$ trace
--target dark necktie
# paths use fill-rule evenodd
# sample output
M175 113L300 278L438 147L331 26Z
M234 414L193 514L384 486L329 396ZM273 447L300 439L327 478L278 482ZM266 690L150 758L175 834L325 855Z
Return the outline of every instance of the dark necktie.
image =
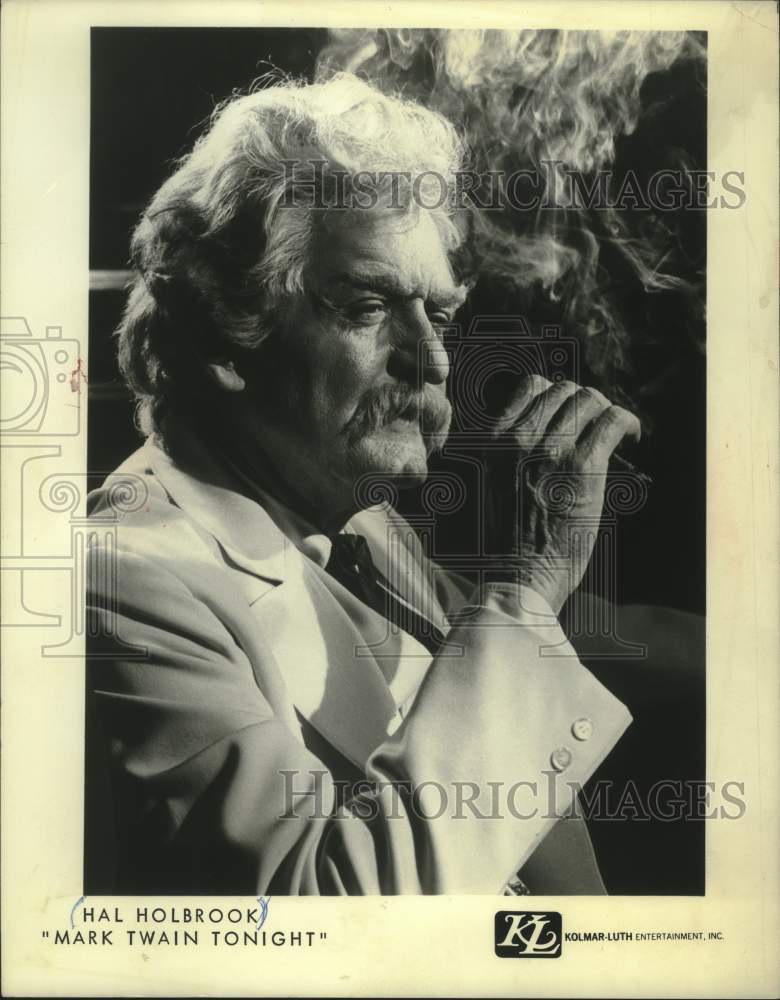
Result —
M374 564L368 545L364 537L356 534L339 534L333 541L331 555L325 569L356 597L392 623L414 637L435 656L444 641L444 635L436 626L403 602L392 586L382 575Z

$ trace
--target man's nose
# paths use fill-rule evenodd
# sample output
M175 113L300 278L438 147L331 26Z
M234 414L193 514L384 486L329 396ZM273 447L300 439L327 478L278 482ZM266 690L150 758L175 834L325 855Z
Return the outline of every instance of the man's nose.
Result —
M410 376L420 387L424 384L440 385L446 381L449 373L449 357L436 327L432 324L421 304L404 325L403 336L395 351L395 363L401 370L399 374L411 381Z
M436 385L444 384L448 376L450 367L448 354L440 337L433 326L432 329L432 336L421 343L420 348L422 356L420 365L424 382Z

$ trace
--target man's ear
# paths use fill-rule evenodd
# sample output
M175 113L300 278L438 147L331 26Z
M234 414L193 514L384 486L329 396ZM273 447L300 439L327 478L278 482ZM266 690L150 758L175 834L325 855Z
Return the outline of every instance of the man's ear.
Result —
M210 362L206 364L211 376L221 389L228 392L239 392L245 389L246 383L244 379L237 371L232 361L223 361L219 362Z

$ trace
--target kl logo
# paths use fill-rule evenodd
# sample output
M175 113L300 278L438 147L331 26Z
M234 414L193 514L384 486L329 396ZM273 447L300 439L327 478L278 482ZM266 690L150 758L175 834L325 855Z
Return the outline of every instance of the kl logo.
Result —
M535 913L531 912L499 911L495 917L494 931L495 937L495 952L498 957L519 958L560 958L562 937L562 918L560 913L554 912Z

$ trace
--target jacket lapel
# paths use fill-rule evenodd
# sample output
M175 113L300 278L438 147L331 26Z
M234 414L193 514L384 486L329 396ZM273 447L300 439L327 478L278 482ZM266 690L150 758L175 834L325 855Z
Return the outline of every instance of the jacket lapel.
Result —
M356 598L324 570L330 543L324 536L314 559L304 555L280 529L262 505L232 490L216 469L205 466L197 476L181 469L150 439L142 450L146 462L177 506L217 541L263 637L273 651L292 701L300 712L336 749L363 770L371 753L402 720L398 708L414 695L432 659L428 651L406 632L393 630L387 621ZM384 516L364 511L349 524L357 530L370 532L369 544L379 569L392 579L386 571L393 558L391 533L383 535ZM409 569L400 585L405 599L412 597L409 581L420 575ZM397 565L411 563L407 552Z

